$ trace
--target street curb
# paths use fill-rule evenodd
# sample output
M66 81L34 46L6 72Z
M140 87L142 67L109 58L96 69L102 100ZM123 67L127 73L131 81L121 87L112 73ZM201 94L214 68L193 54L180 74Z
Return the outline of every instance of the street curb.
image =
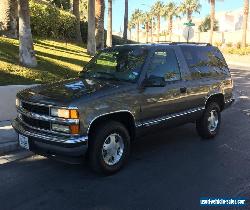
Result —
M0 155L2 155L9 152L17 151L19 148L18 142L16 140L15 142L11 142L1 143L0 146Z
M5 155L0 157L0 165L1 165L15 161L21 160L31 156L35 154L31 152L26 150L20 150L20 151L13 153Z
M250 68L250 64L248 64L237 62L228 62L228 66L231 67L229 66L234 66L246 68Z

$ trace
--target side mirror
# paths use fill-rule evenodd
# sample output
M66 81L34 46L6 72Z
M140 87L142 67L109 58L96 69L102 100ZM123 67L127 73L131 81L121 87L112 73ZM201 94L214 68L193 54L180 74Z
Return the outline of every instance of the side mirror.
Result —
M145 80L143 82L143 87L164 87L166 84L165 79L162 77L152 76L154 77L150 76L149 78L145 78Z

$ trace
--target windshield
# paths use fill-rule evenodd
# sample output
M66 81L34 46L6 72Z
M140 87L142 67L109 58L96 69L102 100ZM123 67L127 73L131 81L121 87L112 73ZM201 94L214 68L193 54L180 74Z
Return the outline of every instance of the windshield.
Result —
M127 81L132 82L136 82L138 78L145 60L147 54L147 50L140 48L138 49L107 49L102 51L98 54L86 65L84 70L81 73L81 77L88 78L109 79Z

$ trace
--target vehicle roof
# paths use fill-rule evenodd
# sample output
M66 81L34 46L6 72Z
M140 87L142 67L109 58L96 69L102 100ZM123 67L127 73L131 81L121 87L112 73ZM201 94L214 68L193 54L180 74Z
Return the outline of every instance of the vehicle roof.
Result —
M177 42L162 42L160 43L152 43L144 44L146 43L138 44L132 44L116 45L111 49L131 49L144 48L148 49L160 47L165 46L171 46L171 47L175 46L179 46L196 47L200 47L213 46L208 43L195 43Z

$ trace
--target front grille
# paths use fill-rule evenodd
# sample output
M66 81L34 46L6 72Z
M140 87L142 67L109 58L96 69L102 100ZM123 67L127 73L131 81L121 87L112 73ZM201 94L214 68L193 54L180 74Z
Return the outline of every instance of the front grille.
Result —
M36 105L27 103L22 101L22 108L30 112L31 112L44 115L48 115L50 114L49 107Z
M27 117L28 116L22 115L21 114L22 121L28 125L33 127L41 129L50 130L50 122L39 120Z

